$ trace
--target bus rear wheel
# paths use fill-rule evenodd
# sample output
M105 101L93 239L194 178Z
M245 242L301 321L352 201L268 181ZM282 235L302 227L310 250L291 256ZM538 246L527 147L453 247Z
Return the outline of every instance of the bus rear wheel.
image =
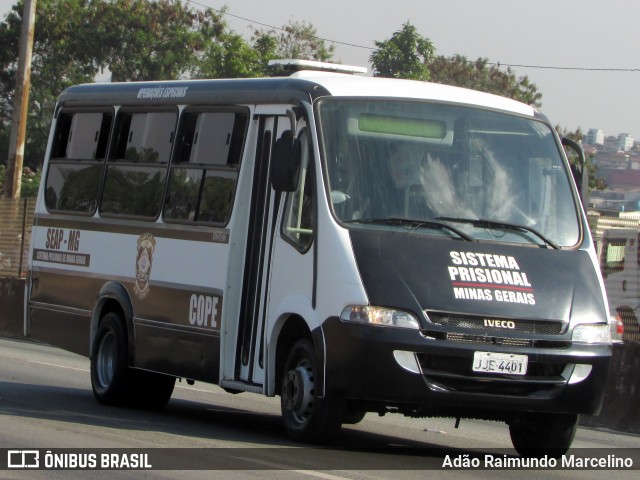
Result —
M522 457L538 457L547 456L556 458L565 454L571 446L577 430L579 416L575 414L531 413L525 413L510 422L509 427L510 434L514 448Z
M288 356L282 376L281 395L281 410L285 428L291 439L303 442L316 443L330 440L340 429L344 416L344 402L338 399L322 398L317 395L316 386L318 367L312 343L308 340L304 339L295 343Z
M127 338L123 321L116 313L107 313L101 321L97 330L91 354L91 378L94 395L99 402L108 405L125 405L128 398L128 393L133 385L132 374L127 364Z
M127 355L128 348L126 327L122 318L117 314L112 312L105 315L98 327L91 355L91 381L94 395L99 402L108 405L133 407L151 409L162 409L170 399L175 383L175 378L151 372L136 370L129 367Z

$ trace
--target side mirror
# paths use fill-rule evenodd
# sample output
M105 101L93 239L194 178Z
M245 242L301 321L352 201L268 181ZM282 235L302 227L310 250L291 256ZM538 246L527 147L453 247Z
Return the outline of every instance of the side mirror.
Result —
M588 195L588 175L586 167L586 158L582 146L578 143L568 138L564 137L562 139L562 145L571 150L577 155L577 162L570 165L572 174L583 204L585 203Z
M296 190L298 183L298 179L301 161L301 143L298 139L294 139L292 132L289 130L284 132L275 144L270 173L271 180L271 184L274 190L280 192L292 192Z

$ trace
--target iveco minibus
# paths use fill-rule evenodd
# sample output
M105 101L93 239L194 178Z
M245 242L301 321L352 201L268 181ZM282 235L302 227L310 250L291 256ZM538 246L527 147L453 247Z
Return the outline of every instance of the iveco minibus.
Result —
M344 67L292 61L295 72L271 78L75 85L62 93L55 108L32 236L25 330L32 337L90 357L93 392L105 404L160 408L169 401L176 378L214 383L229 391L279 396L286 432L299 441L328 440L343 424L359 422L367 412L500 420L508 424L515 449L526 455L534 448L564 452L571 444L580 414L594 414L600 408L611 352L607 304L594 247L580 199L579 175L574 179L560 139L548 119L529 106L509 99L445 85L344 73Z

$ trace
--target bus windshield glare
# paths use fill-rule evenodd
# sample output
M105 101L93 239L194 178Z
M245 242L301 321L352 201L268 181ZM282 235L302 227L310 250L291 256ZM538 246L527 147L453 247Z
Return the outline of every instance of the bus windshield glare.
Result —
M337 219L353 228L404 228L406 223L425 226L427 233L469 239L558 246L574 246L580 239L577 204L570 187L568 170L564 166L560 150L549 125L534 119L476 108L428 103L424 102L326 97L317 103L321 143L333 211Z

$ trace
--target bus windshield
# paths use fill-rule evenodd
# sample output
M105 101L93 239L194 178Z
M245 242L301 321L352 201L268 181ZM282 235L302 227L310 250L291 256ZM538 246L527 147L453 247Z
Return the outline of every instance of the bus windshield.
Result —
M327 97L318 101L317 110L321 148L332 209L337 219L352 228L421 229L427 233L481 241L486 240L533 244L543 247L573 246L580 238L577 204L570 188L569 173L563 163L560 148L549 125L534 119L477 108L414 101Z

